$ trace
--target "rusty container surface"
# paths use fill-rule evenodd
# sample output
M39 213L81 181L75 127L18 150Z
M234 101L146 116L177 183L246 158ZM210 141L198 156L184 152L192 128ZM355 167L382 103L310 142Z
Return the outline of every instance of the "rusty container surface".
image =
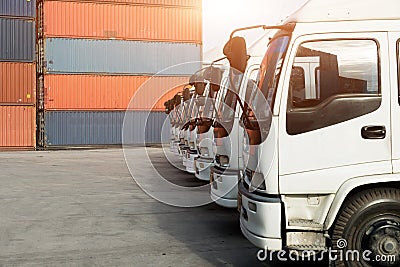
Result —
M4 62L0 62L0 103L5 104L5 103L14 104L35 104L36 86L36 68L34 63L24 63Z
M164 111L164 102L173 96L178 90L182 90L183 86L188 82L189 77L174 77L170 76L164 77L132 76L114 76L92 75L49 75L45 75L45 106L46 110L125 110L128 108L132 110L143 110Z
M35 137L36 126L35 111L35 107L33 106L18 105L14 106L0 106L0 149L5 147L18 148L16 147L22 148L35 147L36 140Z
M86 38L105 39L140 40L145 40L169 42L181 42L201 44L202 36L202 16L200 8L142 5L127 5L104 3L76 2L52 1L48 1L44 3L44 36L51 37Z
M202 0L86 0L86 2L101 2L110 3L110 2L122 4L143 5L153 5L170 6L191 7L196 7L200 8L202 5ZM76 2L82 2L82 0L66 0L64 1ZM48 1L62 1L64 0L45 0Z

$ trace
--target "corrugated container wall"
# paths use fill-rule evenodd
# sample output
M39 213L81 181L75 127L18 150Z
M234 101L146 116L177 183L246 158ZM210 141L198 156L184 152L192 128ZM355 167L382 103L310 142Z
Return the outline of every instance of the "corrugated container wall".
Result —
M122 133L130 133L126 136L124 136L126 143L133 144L144 144L145 140L148 143L160 143L162 139L161 133L169 130L160 131L164 124L169 128L169 123L164 123L168 117L162 112L150 112L132 111L122 112L74 111L48 111L46 114L46 137L48 146L83 145L113 145L122 144ZM123 129L123 124L125 115L134 122L134 127L125 132Z
M192 7L196 7L200 8L202 3L202 0L86 0L86 2L104 2L108 3L112 2L116 3L135 4L155 5L170 6ZM79 2L83 0L69 0L67 1L74 2ZM61 1L59 0L45 0L48 1Z
M31 62L35 61L35 20L21 19L0 18L0 61L12 61L27 62Z
M30 104L35 104L36 88L36 67L34 63L1 62L0 63L0 104L2 103L19 104L17 103Z
M69 2L59 1L44 2L44 35L47 37L58 37L81 38L137 40L197 43L200 44L202 39L201 11L197 8L170 7L160 6L138 5L127 5L103 3Z
M127 108L135 110L145 110L162 111L165 109L164 102L169 99L188 82L188 77L159 77L137 76L111 76L89 75L45 75L45 105L47 110L126 110ZM132 105L129 105L132 99Z
M36 63L36 54L35 50L36 44L36 0L0 0L0 148L34 148L36 144Z
M180 43L152 42L146 42L115 40L75 39L57 38L48 38L45 42L45 58L47 66L46 73L99 73L122 74L155 74L162 71L161 75L169 75L180 76L191 75L201 67L201 46L196 44Z
M170 125L164 110L164 102L169 99L187 83L190 76L201 68L202 52L202 0L195 0L45 0L38 3L38 73L37 101L38 105L38 145L44 147L49 146L121 145L123 136L128 144L158 143L169 138ZM129 129L125 132L124 121Z
M0 147L34 147L36 142L35 137L35 107L31 106L25 106L21 105L17 106L0 106Z
M36 16L36 0L1 0L0 3L0 16L21 17L28 17L35 18Z

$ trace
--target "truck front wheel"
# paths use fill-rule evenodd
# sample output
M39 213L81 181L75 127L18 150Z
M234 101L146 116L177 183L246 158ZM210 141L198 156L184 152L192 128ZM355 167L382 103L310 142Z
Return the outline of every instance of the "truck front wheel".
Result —
M400 266L400 189L390 188L379 188L375 189L369 189L358 193L348 199L343 205L338 215L335 223L333 227L332 238L332 252L329 259L334 262L336 266L345 266L349 267L358 266L362 267L367 266Z

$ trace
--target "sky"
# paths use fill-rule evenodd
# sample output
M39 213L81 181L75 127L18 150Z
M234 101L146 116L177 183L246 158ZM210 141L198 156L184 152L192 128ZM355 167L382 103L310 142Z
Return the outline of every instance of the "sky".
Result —
M274 25L290 14L307 1L305 0L203 0L203 44L204 58L206 61L216 59L214 58L209 58L217 52L222 51L223 46L229 38L230 33L237 28L261 24ZM254 30L244 35L249 44L262 35L263 30Z

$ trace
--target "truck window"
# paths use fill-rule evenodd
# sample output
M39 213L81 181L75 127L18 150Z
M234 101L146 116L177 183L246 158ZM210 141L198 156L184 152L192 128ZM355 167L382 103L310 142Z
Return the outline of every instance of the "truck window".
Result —
M379 75L379 60L377 43L373 40L323 40L319 41L307 42L299 46L291 71L288 99L287 118L287 132L292 135L299 134L319 129L359 117L374 111L379 108L381 101Z

